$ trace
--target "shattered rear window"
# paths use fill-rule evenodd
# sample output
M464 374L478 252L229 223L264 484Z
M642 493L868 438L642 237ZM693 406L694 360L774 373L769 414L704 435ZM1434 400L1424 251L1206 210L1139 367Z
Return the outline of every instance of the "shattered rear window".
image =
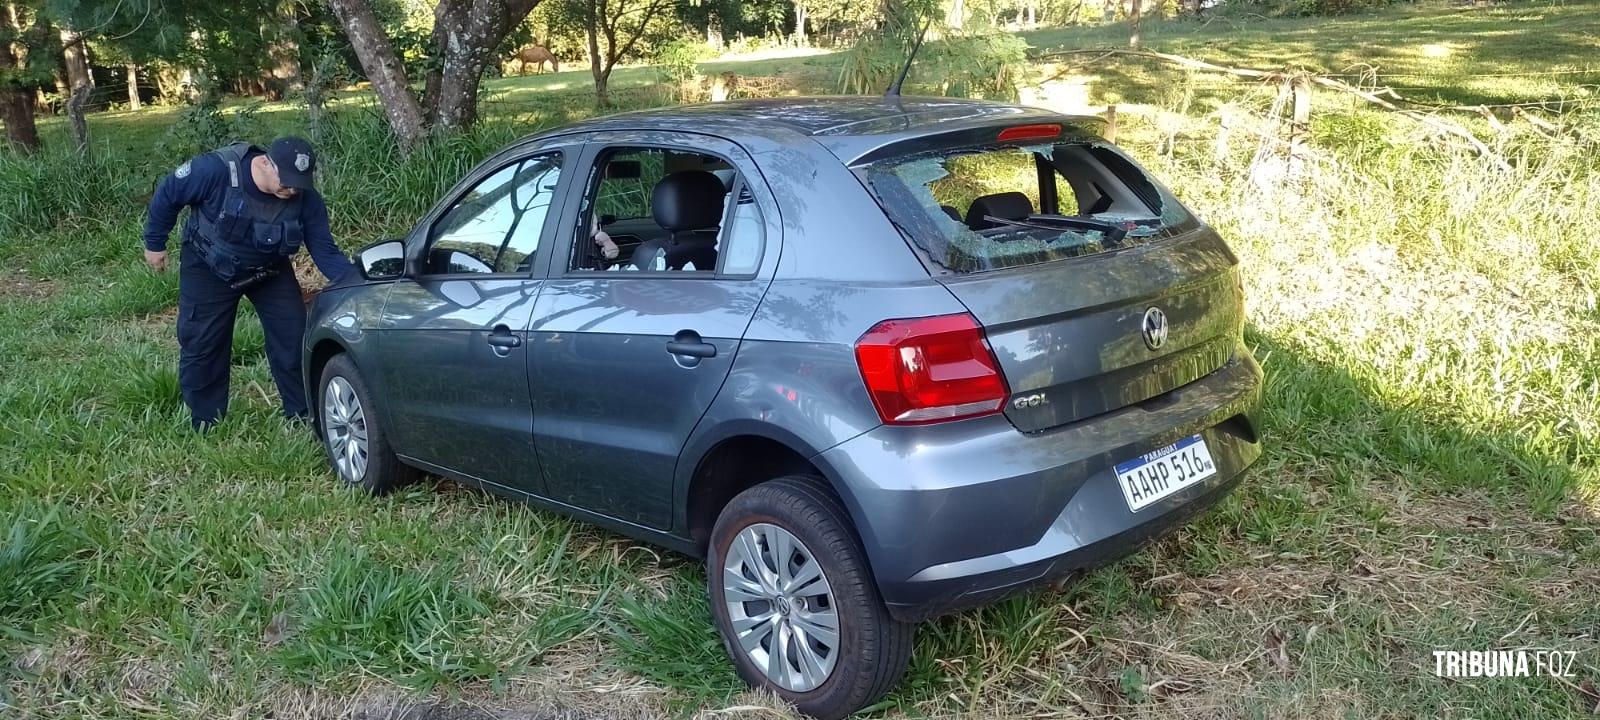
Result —
M1104 141L1088 139L1028 146L990 146L947 149L877 161L862 168L868 186L891 219L936 263L954 273L978 272L1084 256L1139 244L1191 228L1196 222L1169 192L1118 150Z

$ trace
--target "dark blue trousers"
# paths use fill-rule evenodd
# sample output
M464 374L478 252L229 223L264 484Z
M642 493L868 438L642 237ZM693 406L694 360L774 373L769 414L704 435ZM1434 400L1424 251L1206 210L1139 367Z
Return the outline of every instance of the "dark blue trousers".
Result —
M196 250L186 243L181 258L177 330L180 352L178 375L181 392L196 428L217 422L228 408L232 337L240 297L249 298L263 326L267 359L287 417L305 416L308 410L301 374L301 345L306 323L305 309L300 289L288 260L284 260L277 275L243 290L235 290L214 273Z

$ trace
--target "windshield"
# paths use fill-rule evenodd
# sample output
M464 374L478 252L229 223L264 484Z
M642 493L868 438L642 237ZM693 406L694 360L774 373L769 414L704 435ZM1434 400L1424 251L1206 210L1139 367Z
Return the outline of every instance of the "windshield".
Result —
M1029 146L954 148L878 161L864 168L868 185L890 217L935 262L952 272L976 272L1076 257L1134 245L1189 228L1196 222L1169 193L1117 149L1098 139Z

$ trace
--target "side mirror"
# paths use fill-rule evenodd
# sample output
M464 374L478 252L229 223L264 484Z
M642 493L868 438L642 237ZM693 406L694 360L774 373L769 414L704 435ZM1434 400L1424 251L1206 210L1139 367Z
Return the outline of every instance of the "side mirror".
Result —
M356 266L366 280L371 281L396 279L402 277L405 271L405 246L402 240L383 240L367 246L356 253Z

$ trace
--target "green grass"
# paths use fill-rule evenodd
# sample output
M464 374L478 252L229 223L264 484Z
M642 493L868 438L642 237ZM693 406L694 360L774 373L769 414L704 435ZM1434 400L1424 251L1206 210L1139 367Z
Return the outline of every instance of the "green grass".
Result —
M1446 8L1432 2L1394 8L1377 15L1288 19L1260 22L1221 17L1206 23L1191 21L1156 23L1147 27L1141 38L1148 48L1231 66L1265 69L1302 68L1355 81L1370 73L1405 96L1419 100L1466 105L1592 99L1600 82L1600 20L1589 3L1510 2L1487 8ZM1162 87L1185 74L1153 60L1087 66L1107 90L1103 98L1115 102L1149 102L1159 98ZM1126 28L1113 26L1090 30L1048 29L1025 34L1037 54L1085 48L1126 46ZM1200 81L1227 86L1233 82L1221 75L1201 73Z
M1600 166L1592 147L1540 138L1520 120L1502 137L1474 124L1516 167L1509 171L1429 139L1416 125L1319 91L1314 104L1311 170L1289 186L1251 180L1256 141L1245 131L1217 158L1215 108L1259 116L1271 102L1271 89L1135 60L1107 60L1090 67L1090 101L1143 104L1123 124L1123 144L1229 238L1246 271L1251 344L1267 372L1267 454L1247 485L1188 529L1059 593L1027 596L924 625L906 681L872 712L885 716L1580 717L1596 704L1576 687L1600 681L1600 273ZM433 716L454 717L477 707L548 716L654 717L706 710L770 717L773 700L741 691L711 628L695 564L554 515L439 482L375 500L339 488L308 432L280 421L258 327L246 308L238 320L231 417L206 437L191 435L176 392L175 277L142 270L136 241L150 180L183 160L154 149L178 114L161 109L91 116L93 155L0 156L0 589L0 717L304 717L398 713L414 700ZM1341 19L1153 23L1144 34L1150 47L1243 66L1299 65L1339 73L1362 61L1418 97L1454 103L1568 100L1560 122L1596 128L1591 69L1600 5L1593 1L1466 10L1427 4ZM586 72L491 80L484 127L402 159L381 140L366 96L350 92L318 135L336 232L347 249L400 232L476 161L515 136L592 114ZM1432 650L1543 647L1578 651L1579 678L1445 680L1432 677ZM837 56L704 65L704 71L783 76L797 91L827 91ZM1037 51L1118 44L1116 28L1043 30L1026 35ZM663 101L651 68L623 68L613 85L628 108ZM291 103L260 110L264 131L310 131ZM63 146L65 126L46 121L45 138Z

